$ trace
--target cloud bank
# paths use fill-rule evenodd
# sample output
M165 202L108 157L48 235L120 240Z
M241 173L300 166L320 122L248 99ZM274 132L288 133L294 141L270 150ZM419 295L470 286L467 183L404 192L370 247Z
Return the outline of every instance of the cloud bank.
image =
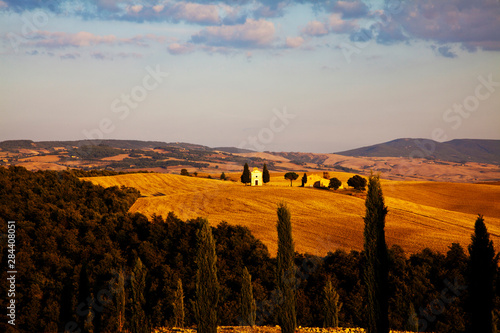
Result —
M200 50L226 50L278 48L284 46L293 49L307 44L310 40L335 36L342 36L352 42L365 42L372 40L381 45L409 44L418 41L428 42L430 47L434 46L437 55L449 58L459 57L460 52L491 51L500 51L500 2L496 0L456 0L386 1L384 7L377 7L371 2L360 0L288 0L282 1L260 0L217 1L207 0L178 1L124 0L57 1L23 0L0 0L0 12L12 12L21 13L40 10L63 16L73 16L88 20L113 21L128 21L138 23L167 22L171 24L183 23L196 28L197 32L193 33L185 40L179 40L169 44L166 49L170 54L181 55ZM29 42L33 47L56 48L127 44L147 47L151 41L161 42L158 37L139 36L128 38L118 38L113 35L98 35L85 32L72 33L40 31ZM301 26L297 25L295 34L299 37L290 37L291 33L281 33L275 20L286 17L295 6L309 6L314 13L314 18Z

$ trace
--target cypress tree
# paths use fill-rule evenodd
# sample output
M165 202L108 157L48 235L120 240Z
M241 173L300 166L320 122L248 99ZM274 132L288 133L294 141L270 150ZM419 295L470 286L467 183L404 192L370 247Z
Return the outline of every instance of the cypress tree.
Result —
M79 277L78 294L78 304L85 303L86 305L88 297L91 295L90 283L87 268L87 262L83 263L81 268ZM80 317L79 322L80 327L84 327L87 320L88 314ZM91 311L90 307L88 311Z
M241 176L241 182L245 184L245 185L251 182L251 172L250 174L248 163L245 163L244 168L244 170Z
M184 310L184 297L182 283L181 279L178 279L177 286L177 288L174 294L173 310L174 316L174 326L179 328L183 328L184 326L184 319L185 315Z
M269 172L267 168L267 164L264 163L263 170L263 183L268 183L270 180L270 176Z
M277 269L277 280L278 288L281 298L281 303L278 308L278 314L279 324L283 333L294 333L296 326L296 296L295 291L296 283L294 257L294 244L292 236L292 227L290 217L291 215L286 203L283 202L278 204L277 212L278 218L277 226L278 236Z
M253 293L251 281L251 276L248 271L248 269L244 266L242 277L241 300L241 308L242 314L241 312L242 317L241 324L244 326L254 326L256 318L256 303L253 297Z
M118 275L118 280L115 286L116 304L117 326L117 332L122 332L125 324L125 310L126 302L125 291L124 284L125 286L124 277L124 272L120 271Z
M339 296L332 284L331 279L328 279L326 284L324 288L324 312L325 310L324 327L327 328L334 328L338 327L338 316L343 304L339 300Z
M59 327L58 332L63 332L66 328L66 323L73 320L74 306L72 301L73 297L73 280L68 280L64 284L64 286L61 292L61 298L59 304Z
M495 258L495 252L492 240L490 240L488 231L485 225L483 217L479 215L475 223L475 231L471 238L472 241L468 248L470 256L467 270L469 281L469 295L467 305L470 315L470 323L468 332L480 332L491 333L493 330L493 318L492 313L494 309L493 296L494 298L494 284L497 267L498 257Z
M203 333L217 333L217 310L219 298L219 286L217 276L217 269L216 264L217 258L215 248L215 243L209 223L206 219L201 219L201 223L200 228L197 233L198 241L198 247L197 262L198 268L196 276L196 301L194 306L197 323L197 331Z
M413 303L410 302L408 308L408 320L406 324L406 329L404 330L411 332L418 332L419 324L419 320L416 312Z
M132 297L131 304L132 308L131 319L131 329L132 333L143 333L148 332L148 325L146 315L144 310L146 303L145 295L146 281L146 269L143 264L140 258L137 257L131 277L131 293Z
M92 309L90 305L88 310L87 315L84 322L83 331L85 333L94 333L94 326L93 321L94 317L95 317ZM92 302L95 302L93 295L91 295Z
M301 180L302 182L302 187L304 187L307 182L307 176L305 172Z
M388 253L385 238L384 228L385 226L385 217L387 213L387 207L385 206L379 176L371 174L369 178L367 195L365 203L366 208L366 212L364 220L364 249L366 260L366 264L364 272L365 283L367 288L368 314L367 333L389 333L388 306L389 290L388 285Z

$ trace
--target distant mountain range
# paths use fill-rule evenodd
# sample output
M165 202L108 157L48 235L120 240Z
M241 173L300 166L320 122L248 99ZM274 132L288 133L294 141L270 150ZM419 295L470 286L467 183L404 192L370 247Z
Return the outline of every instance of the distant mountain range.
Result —
M383 143L335 153L340 155L358 157L408 157L432 159L453 162L470 162L487 163L500 165L500 140L464 139L457 139L445 142L439 142L427 139L417 139L403 138Z
M248 149L232 147L215 147L214 150L218 151L225 152L233 154L246 153L250 153L255 152L255 151Z
M468 162L486 163L500 165L500 140L464 139L457 139L446 142L438 142L427 139L418 139L404 138L383 143L335 153L339 155L358 157L410 157L461 163ZM250 153L255 151L233 147L210 147L202 145L179 142L172 142L129 140L109 140L49 141L14 140L0 142L0 149L6 150L27 149L47 149L52 150L58 147L71 148L96 145L121 149L150 149L157 148L170 149L174 148L183 150L196 151L201 153L216 152L223 152L231 154ZM293 160L300 160L299 156L287 156L291 154L299 155L310 154L306 152L302 153L276 153L271 154L285 155ZM323 154L315 154L321 158Z
M211 148L206 146L180 142L175 142L169 143L158 141L125 140L120 140L108 139L106 140L89 140L67 141L43 141L21 140L9 140L0 142L0 149L31 149L36 148L47 149L59 147L77 147L97 145L111 147L121 149L145 149L174 147L179 148L201 150L214 150Z

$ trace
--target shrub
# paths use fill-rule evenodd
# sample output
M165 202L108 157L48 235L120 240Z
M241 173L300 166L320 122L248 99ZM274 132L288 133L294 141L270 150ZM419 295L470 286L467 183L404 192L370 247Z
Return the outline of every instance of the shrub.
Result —
M365 190L367 184L367 180L364 178L358 175L355 175L348 180L347 184L357 190Z
M330 179L329 188L334 188L332 189L337 190L342 184L342 182L338 179L334 177Z

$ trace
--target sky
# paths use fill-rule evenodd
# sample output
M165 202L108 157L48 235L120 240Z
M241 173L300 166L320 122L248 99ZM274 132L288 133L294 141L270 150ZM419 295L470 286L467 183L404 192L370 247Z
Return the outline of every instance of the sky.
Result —
M223 1L127 0L0 0L0 141L17 139L44 140L129 139L195 143L213 147L230 146L262 151L293 151L331 153L401 138L425 138L443 141L461 138L500 139L500 0L343 1L297 0L276 1L227 0Z

